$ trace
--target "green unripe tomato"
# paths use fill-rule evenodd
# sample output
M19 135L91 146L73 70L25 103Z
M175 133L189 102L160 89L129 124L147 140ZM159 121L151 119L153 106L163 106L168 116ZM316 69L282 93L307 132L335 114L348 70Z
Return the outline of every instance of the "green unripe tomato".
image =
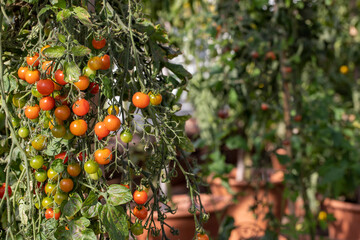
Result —
M38 156L33 156L35 157L31 158L30 162L30 166L35 169L38 169L42 167L44 163L44 158L40 155L36 155Z
M20 120L17 118L13 118L12 117L11 122L14 128L18 128L20 125Z
M68 199L68 195L65 193L58 191L57 192L54 197L55 204L56 202L58 205L62 205L61 204L63 201Z
M93 70L87 66L85 67L84 67L82 72L84 73L82 74L88 77L91 77L89 76L93 75L95 76L96 74L96 70Z
M138 222L134 224L131 227L131 232L135 235L137 236L143 234L143 227L140 222Z
M102 172L100 168L98 168L97 172L92 174L89 174L89 177L93 180L97 180L102 176Z
M93 160L90 160L84 163L84 168L85 172L89 173L87 174L92 174L97 173L97 172L99 168L99 166L97 162Z
M35 97L40 98L44 96L42 94L38 92L36 85L34 85L31 90L32 95Z
M39 182L45 182L47 178L47 175L45 170L44 169L40 169L36 171L35 174L35 179Z
M46 209L54 207L53 206L53 199L49 197L45 197L42 201L42 207Z
M29 129L25 127L21 127L20 129L19 127L18 134L21 138L25 138L29 136Z
M129 130L126 130L122 131L122 132L120 136L122 142L123 141L124 143L128 143L132 141L133 136L131 132Z

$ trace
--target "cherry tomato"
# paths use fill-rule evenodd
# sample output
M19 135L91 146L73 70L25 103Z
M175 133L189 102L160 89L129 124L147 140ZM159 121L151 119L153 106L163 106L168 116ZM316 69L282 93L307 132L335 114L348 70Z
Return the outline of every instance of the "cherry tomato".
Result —
M56 138L63 138L61 137L65 136L66 132L66 128L62 125L56 125L51 129L52 135Z
M29 83L29 84L33 84L38 81L40 80L40 72L37 70L29 70L25 72L25 81Z
M139 220L143 220L146 219L146 218L148 214L148 213L147 209L143 206L136 206L133 210L133 212L134 216L138 218Z
M26 103L26 99L23 96L23 94L18 93L14 95L13 94L12 101L13 105L18 108L20 108L24 107Z
M59 69L55 71L55 80L58 84L62 85L66 85L67 83L68 82L64 81L64 75L62 70Z
M36 171L35 174L35 179L39 182L45 182L47 178L47 175L45 170L44 169L40 169Z
M60 210L56 211L55 209L55 211L51 208L50 208L46 210L45 214L45 218L48 219L55 218L57 220L60 218L61 214Z
M42 56L44 56L43 53L43 51L47 48L52 47L50 45L46 45L42 47L40 52Z
M108 114L111 115L118 115L119 113L119 107L115 105L114 106L110 106L107 110Z
M143 234L143 227L140 222L138 222L134 224L131 227L131 231L134 235L138 236L142 234Z
M63 192L67 193L71 191L72 191L72 190L74 186L74 185L73 181L69 178L64 178L66 179L62 179L60 182L60 188Z
M93 70L87 66L83 68L83 75L87 77L89 77L93 75L95 76L96 74L96 70Z
M42 68L41 66L43 72L48 75L50 75L52 70L53 65L53 61L46 61L42 64Z
M93 174L97 172L99 168L99 167L98 163L93 160L90 160L84 163L84 168L85 172L89 174Z
M85 90L89 87L90 83L89 78L85 76L80 76L78 81L73 83L75 84L74 85L80 90Z
M95 37L92 41L92 44L94 48L98 50L103 48L106 44L106 39L104 38L100 38L102 39L96 40Z
M63 121L55 117L55 119L49 119L48 125L51 131L56 125L63 125Z
M39 102L40 108L44 111L48 111L54 108L55 106L55 99L53 97L49 96L45 97L43 97Z
M44 163L44 158L40 155L36 155L38 156L33 156L35 157L31 158L30 162L30 166L35 169L38 169L42 167Z
M44 199L43 197L42 203L42 207L46 209L48 209L52 207L53 205L53 199L49 197L45 197Z
M161 104L162 100L162 98L161 94L157 93L159 94L154 94L150 92L149 94L150 98L150 101L152 105L157 105Z
M3 183L1 187L0 188L0 199L2 199L4 197L6 189L6 183ZM10 186L8 184L8 190L7 188L8 194L8 195L10 198L12 194L12 190Z
M50 180L57 181L59 179L60 175L60 174L56 172L51 168L47 171L47 176Z
M90 179L94 180L98 180L102 175L102 172L100 168L99 168L96 173L90 174L89 175Z
M90 93L95 94L97 94L99 91L99 85L97 83L91 82L89 86L90 92Z
M25 74L27 70L28 72L28 67L20 67L18 70L18 76L20 79L25 80Z
M90 59L88 62L88 67L91 69L96 71L97 70L101 69L102 65L102 61L100 57L96 56L91 58Z
M62 85L59 84L55 82L53 82L54 85L54 93L59 93L57 95L61 94L59 92L55 92L56 91L60 91L62 89Z
M35 67L39 65L39 59L38 61L39 55L40 54L36 53L32 56L28 56L26 57L26 61L29 66L31 66Z
M140 205L144 205L142 204L146 203L148 196L146 192L141 190L141 191L136 190L133 195L133 198L135 202L136 203Z
M84 161L83 160L85 157L86 160L87 156L85 152L84 154L84 158L83 157L83 152L80 152L78 156L78 158L80 161Z
M35 85L31 88L31 92L33 96L39 98L44 96L38 92L36 86Z
M104 122L98 122L95 126L95 128L94 126L95 133L99 138L103 138L109 135L110 132L106 127Z
M269 105L265 103L261 103L261 108L263 111L267 111L269 109Z
M209 240L209 237L205 234L197 233L197 237L196 240Z
M110 115L106 116L103 122L105 123L106 128L110 131L116 131L120 128L121 124L121 122L119 118L113 115Z
M55 100L61 103L61 105L69 105L69 103L67 99L67 96L61 95L59 95L55 97Z
M11 118L11 122L13 127L16 128L20 126L20 120L17 118L13 118L15 117Z
M40 109L41 108L37 105L34 106L30 106L26 107L25 112L26 117L30 119L36 119L39 115Z
M72 111L77 115L79 116L83 116L87 114L88 113L90 109L90 105L88 101L84 99L79 99L74 103L72 107Z
M24 139L25 138L29 136L29 129L25 127L21 127L18 131L18 135L22 138Z
M103 70L107 70L109 69L111 64L110 57L109 55L105 54L105 55L101 57L101 64L102 62L100 69Z
M51 94L54 90L54 83L49 79L42 79L37 82L37 88L38 92L42 94L43 95L47 95Z
M70 130L73 135L77 136L81 136L85 134L87 130L88 127L86 122L82 119L81 119L73 121L70 125Z
M144 108L148 106L150 102L150 98L147 94L140 92L138 92L134 94L132 98L132 101L135 106L139 108Z
M43 135L39 135L41 134L37 135L32 141L31 144L33 148L39 151L43 150L46 146L46 137Z
M103 165L107 164L111 161L112 157L111 151L109 149L105 148L103 149L99 149L95 151L94 155L95 161L99 164Z
M62 152L62 153L55 155L55 160L58 159L64 160L63 161L64 165L65 164L68 162L69 156L66 152Z
M73 164L69 164L67 167L67 171L69 175L73 177L77 177L81 172L81 168L79 164L77 163L71 163Z
M58 204L58 205L62 205L61 204L63 201L68 199L68 195L67 194L60 191L59 192L58 190L54 196L54 202Z
M130 189L129 185L127 184L119 184L121 185L129 189Z
M47 183L45 186L45 193L48 195L55 195L56 191L56 189L57 185L53 183Z
M66 132L64 136L63 135L63 139L70 140L74 138L74 136L70 131L70 129L66 129Z
M128 143L132 141L133 136L131 132L128 130L124 130L123 132L122 130L120 137L121 141L125 142L123 143Z
M71 111L69 107L65 105L61 105L63 106L60 106L56 108L54 113L55 117L59 119L65 121L63 120L67 120L70 117Z

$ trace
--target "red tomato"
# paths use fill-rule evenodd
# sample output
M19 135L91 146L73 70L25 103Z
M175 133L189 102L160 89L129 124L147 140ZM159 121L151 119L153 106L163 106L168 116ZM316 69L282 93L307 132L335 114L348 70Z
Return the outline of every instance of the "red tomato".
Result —
M46 210L45 214L45 218L48 219L55 218L57 220L59 219L61 214L60 210L55 210L55 211L51 208L50 208Z
M105 55L101 57L101 65L100 69L103 70L108 70L110 67L111 63L110 56L106 54Z
M62 153L56 155L55 158L55 159L59 159L63 160L63 163L66 164L68 162L69 156L66 152L62 152Z
M55 117L63 121L68 119L69 118L71 113L70 109L67 105L63 105L61 106L60 106L56 108L54 113Z
M53 97L49 96L45 97L43 97L40 101L39 103L40 107L43 111L48 111L54 108L55 104L55 99Z
M133 195L133 198L135 202L136 203L140 205L142 205L146 203L148 197L146 192L141 190L141 191L136 190Z
M35 67L39 65L39 59L38 61L39 55L40 54L36 53L32 56L28 56L26 57L26 61L29 66L31 66Z
M37 82L37 89L39 93L43 95L47 95L51 94L54 90L54 83L49 79L42 79Z
M196 240L209 240L209 237L205 234L197 233L197 235Z
M55 76L55 80L58 84L62 85L66 85L68 83L64 81L64 75L62 70L58 69L57 71L56 69Z
M133 212L134 216L138 218L139 220L143 220L146 219L146 218L148 214L148 213L147 209L143 206L136 206L133 210Z
M72 111L77 115L79 116L83 116L87 114L89 112L90 106L89 102L88 101L84 99L80 99L75 102L72 107Z
M106 39L104 38L99 39L101 40L96 40L95 37L92 41L92 44L95 49L99 49L98 50L103 48L106 44Z
M139 108L144 108L148 106L150 102L150 98L147 94L140 92L138 92L134 94L132 98L132 101L135 106Z
M4 197L6 188L6 183L3 183L1 187L0 188L0 199L2 199ZM10 186L8 184L8 194L10 198L12 194L12 190Z
M95 126L94 128L95 132L95 133L99 138L103 138L109 135L110 131L106 128L106 126L104 122L98 122Z
M72 190L74 186L74 185L73 181L69 178L65 178L61 180L60 183L60 188L63 192L67 193L71 191L72 191Z
M69 104L67 100L67 96L59 95L58 94L55 98L55 100L59 101L62 105L68 105Z
M95 94L97 94L99 91L99 85L97 83L91 82L89 86L90 92L90 93Z
M73 83L75 84L74 85L78 88L80 89L78 90L86 90L89 86L90 82L88 77L84 76L80 76L78 81Z
M83 152L80 152L78 156L78 159L81 161L83 161L84 158L86 159L87 156L85 152L84 155L84 157L83 156Z
M39 115L40 109L41 108L37 105L33 106L30 106L26 107L25 112L25 116L30 119L36 119Z

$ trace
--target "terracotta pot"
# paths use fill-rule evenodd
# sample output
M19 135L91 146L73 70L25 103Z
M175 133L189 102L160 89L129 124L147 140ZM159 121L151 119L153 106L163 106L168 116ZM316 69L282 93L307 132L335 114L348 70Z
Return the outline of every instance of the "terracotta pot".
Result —
M329 224L329 237L333 239L342 240L360 240L360 229L359 225L360 219L360 204L351 203L330 199L324 199L324 206L327 212L333 214L336 219L336 221Z
M190 197L186 194L179 195L174 195L172 199L177 207L177 211L175 215L167 214L167 217L165 221L168 225L175 227L179 231L179 235L172 235L169 228L165 226L166 235L169 239L174 240L188 240L193 239L195 233L195 229L194 216L188 212L191 204ZM207 213L210 213L210 217L208 221L204 224L204 228L213 238L217 236L219 227L227 207L231 202L231 197L227 196L214 196L205 194L201 194L201 200L204 207ZM147 236L147 232L144 232L144 234L136 238L139 240L145 240ZM154 240L161 240L161 235L155 238L151 236L148 238ZM160 222L156 222L157 228L160 228ZM154 214L154 218L156 218L156 214Z
M230 216L234 217L237 228L233 230L229 240L234 240L245 239L263 236L267 226L267 220L264 219L269 210L269 205L272 205L272 213L280 220L282 213L282 196L284 188L282 182L272 182L273 186L272 188L268 189L263 181L256 186L246 182L237 182L234 178L230 177L229 182L231 189L236 195L236 201L234 205L229 206L227 213ZM216 178L209 181L212 193L216 196L232 196L221 183L220 179ZM257 218L254 216L254 212L250 209L258 200L258 204L255 211Z

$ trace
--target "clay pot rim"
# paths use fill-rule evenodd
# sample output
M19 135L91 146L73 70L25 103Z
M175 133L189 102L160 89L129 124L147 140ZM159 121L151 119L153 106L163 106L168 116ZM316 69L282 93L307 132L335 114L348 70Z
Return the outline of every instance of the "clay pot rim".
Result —
M229 185L232 186L246 187L249 186L256 186L265 187L266 185L266 184L270 183L277 186L279 185L283 185L283 181L278 179L277 180L269 179L268 181L264 180L258 181L244 181L246 180L240 181L236 181L234 176L228 176L229 181ZM221 184L221 180L219 177L215 178L212 177L214 176L210 176L206 179L209 184L214 185L223 185Z
M350 211L360 212L360 204L347 202L342 201L334 199L326 198L324 201L324 206L328 208L333 208Z

